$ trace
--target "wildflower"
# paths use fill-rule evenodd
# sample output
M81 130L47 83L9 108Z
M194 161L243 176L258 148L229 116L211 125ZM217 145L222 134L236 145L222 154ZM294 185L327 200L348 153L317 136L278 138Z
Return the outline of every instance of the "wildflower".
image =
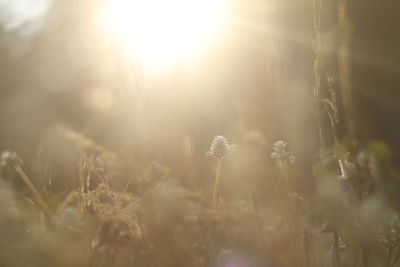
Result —
M205 154L208 156L211 156L218 159L222 159L227 156L228 152L235 146L229 144L227 140L224 136L216 136L213 140L210 147L209 151Z
M215 178L212 196L213 207L217 207L218 201L218 190L221 177L221 170L222 160L226 157L228 153L234 146L230 145L229 144L227 140L224 136L216 136L213 140L211 144L210 149L206 154L207 156L211 156L217 159L217 164L215 174Z
M276 142L275 142L273 146L273 151L271 154L271 158L282 162L284 161L288 161L292 164L296 163L295 162L295 158L291 153L286 151L287 142L281 140Z
M12 166L12 167L23 164L22 163L22 161L20 157L15 152L6 150L2 152L0 158L0 167L3 168L7 167L8 166Z

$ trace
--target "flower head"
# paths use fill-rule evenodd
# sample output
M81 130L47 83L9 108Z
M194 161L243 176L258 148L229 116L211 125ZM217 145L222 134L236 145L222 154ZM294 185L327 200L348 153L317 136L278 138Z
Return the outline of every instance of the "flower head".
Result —
M208 157L209 156L210 156L221 159L224 158L233 147L231 144L230 146L227 140L224 136L216 136L213 140L210 147L209 151L206 153Z
M276 142L275 142L272 148L273 150L273 152L271 154L271 158L280 161L284 161L288 160L290 163L294 164L295 162L295 158L291 153L286 151L286 148L287 144L285 141L281 140Z
M2 152L0 156L0 167L3 168L7 167L8 166L14 166L22 164L22 160L21 159L17 154L16 152L6 150Z

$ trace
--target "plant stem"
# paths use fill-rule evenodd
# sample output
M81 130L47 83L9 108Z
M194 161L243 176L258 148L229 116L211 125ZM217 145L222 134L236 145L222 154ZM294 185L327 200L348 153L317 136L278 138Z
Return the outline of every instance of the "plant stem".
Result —
M212 199L214 209L215 208L217 207L218 201L218 191L220 180L221 172L221 168L222 160L221 158L217 158L217 161L216 172L214 185Z
M338 67L341 89L342 102L344 112L347 116L346 121L345 121L348 134L351 136L354 136L356 128L355 123L353 101L353 97L351 91L350 73L349 54L349 36L343 36L340 41L337 52L338 62ZM341 27L347 27L347 0L340 0L338 4L338 22Z
M314 86L313 90L314 106L314 112L316 119L318 127L320 143L320 151L321 157L325 153L326 149L326 144L325 135L323 129L323 123L321 93L320 63L319 59L320 53L320 35L321 13L321 0L313 0L313 13L314 35L313 45L314 53Z
M289 180L289 176L286 169L287 163L286 165L285 161L282 161L282 174L283 178L285 181L287 193L288 195L292 193L293 193L294 189L293 191L292 188L291 184Z
M338 231L336 228L333 233L334 237L333 238L334 242L333 247L333 259L334 265L335 267L339 267L340 265L340 260L339 243L339 236Z
M353 267L357 267L358 265L358 259L360 251L360 246L358 243L356 246L354 260L352 265Z
M304 257L305 265L306 267L310 267L310 247L308 231L303 225L302 230L302 234L303 234L302 238L302 242Z
M20 176L24 182L28 187L36 199L36 201L47 213L48 209L48 206L46 202L43 199L41 195L37 190L30 180L28 176L25 173L20 166L15 166L15 170Z
M310 256L309 258L310 246L308 232L304 225L304 223L301 217L298 212L297 206L291 197L291 194L295 193L295 190L290 182L288 173L287 172L287 165L283 160L282 165L282 175L285 181L286 185L288 203L291 209L292 214L295 225L299 226L300 237L296 236L292 236L292 245L294 249L298 245L301 249L303 254L304 266L309 267L310 265Z

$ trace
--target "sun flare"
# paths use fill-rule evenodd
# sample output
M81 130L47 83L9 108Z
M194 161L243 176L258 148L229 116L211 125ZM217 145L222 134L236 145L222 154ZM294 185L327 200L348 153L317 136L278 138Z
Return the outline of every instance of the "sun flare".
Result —
M108 25L116 35L120 43L128 53L134 54L141 62L144 65L151 68L160 69L175 63L196 57L214 40L222 30L227 21L228 0L171 0L167 1L163 0L106 0L107 19Z

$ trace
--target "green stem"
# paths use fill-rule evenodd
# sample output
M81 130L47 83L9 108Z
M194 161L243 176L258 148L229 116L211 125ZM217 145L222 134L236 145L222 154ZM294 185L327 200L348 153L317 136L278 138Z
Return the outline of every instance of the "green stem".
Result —
M213 203L213 207L216 208L218 203L218 190L220 181L221 173L221 168L222 160L221 158L217 158L217 161L216 172L214 185L212 199Z

